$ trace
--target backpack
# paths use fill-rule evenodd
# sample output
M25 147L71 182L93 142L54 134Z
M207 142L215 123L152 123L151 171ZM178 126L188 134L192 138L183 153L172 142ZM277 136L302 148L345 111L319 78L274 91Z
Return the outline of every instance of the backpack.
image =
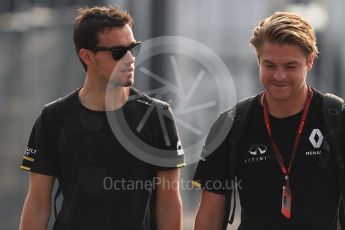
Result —
M330 145L325 146L326 149L331 150L335 157L337 165L337 174L338 184L340 191L340 201L338 209L338 229L345 230L345 207L344 203L345 193L345 174L344 165L345 163L341 136L345 130L341 130L341 115L344 110L344 100L332 94L328 93L324 95L322 93L322 105L323 121L327 132L325 138ZM228 157L230 164L230 168L228 178L236 183L237 178L235 173L236 169L236 163L238 152L238 144L241 141L249 123L250 112L255 96L253 96L242 101L236 104L230 111L235 111L235 115L229 116L233 123L228 135L227 139L230 151ZM233 224L236 207L236 185L233 189L228 190L225 196L225 212L222 226L222 230L226 230L228 224ZM241 214L241 220L245 219L245 215L242 209ZM227 114L234 114L231 112Z

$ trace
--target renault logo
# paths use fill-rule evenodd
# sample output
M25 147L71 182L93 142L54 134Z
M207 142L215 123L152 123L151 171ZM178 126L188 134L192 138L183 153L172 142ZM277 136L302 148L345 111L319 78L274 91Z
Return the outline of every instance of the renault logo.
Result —
M252 155L259 155L257 154L261 155L267 152L267 146L266 146L262 144L257 144L259 145L255 145L250 148L249 153Z
M321 145L323 141L323 136L320 130L318 129L313 129L313 130L309 138L310 141L314 148L320 148Z

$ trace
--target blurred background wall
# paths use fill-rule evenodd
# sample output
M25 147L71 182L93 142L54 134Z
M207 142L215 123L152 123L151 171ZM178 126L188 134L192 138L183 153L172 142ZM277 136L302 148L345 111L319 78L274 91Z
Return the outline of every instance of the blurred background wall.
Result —
M117 5L126 10L133 16L135 23L133 28L136 39L143 41L161 36L179 36L189 38L206 46L219 56L231 73L238 100L261 91L254 52L249 45L249 40L252 30L258 21L268 16L275 11L292 11L302 14L311 22L317 32L319 48L321 52L308 79L310 84L323 91L332 92L345 98L345 38L344 21L345 3L341 0L260 0L256 1L242 0L123 0L116 1L106 0L1 0L0 5L0 126L2 131L0 141L0 229L17 229L21 210L26 195L28 184L28 174L19 170L22 156L33 124L43 105L57 98L65 95L83 83L85 75L75 54L72 39L72 26L79 7L87 5ZM185 229L192 229L193 221L199 198L200 191L181 191L184 204ZM158 72L167 80L171 79L170 63L163 60L151 58L149 65L153 72ZM188 166L182 170L182 177L187 180L192 177L196 164L191 160L187 160ZM142 78L135 84L139 89L155 85L154 79ZM193 72L198 67L196 63L184 66L184 70ZM187 132L183 132L182 140L190 138ZM216 92L206 92L211 96ZM213 116L209 120L213 120L217 117ZM199 118L199 124L204 123ZM237 229L233 226L227 229ZM139 76L143 74L137 71Z

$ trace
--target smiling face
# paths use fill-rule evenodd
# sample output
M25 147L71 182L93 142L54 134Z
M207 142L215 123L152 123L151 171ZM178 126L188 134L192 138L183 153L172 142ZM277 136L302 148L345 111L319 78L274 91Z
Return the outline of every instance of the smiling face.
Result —
M111 51L97 51L93 53L94 60L92 68L87 70L93 71L95 76L107 82L114 86L127 87L133 85L134 81L134 65L135 59L129 51L119 60L115 60L113 59ZM134 38L132 30L129 25L126 25L122 27L115 27L105 30L99 33L99 43L96 45L99 47L107 47L105 48L120 46L128 47L136 42Z
M262 47L258 61L260 78L261 82L271 98L275 100L288 100L298 95L305 86L306 88L306 82L307 72L312 68L314 57L312 53L308 58L298 45L291 44L281 44L269 42L266 42Z

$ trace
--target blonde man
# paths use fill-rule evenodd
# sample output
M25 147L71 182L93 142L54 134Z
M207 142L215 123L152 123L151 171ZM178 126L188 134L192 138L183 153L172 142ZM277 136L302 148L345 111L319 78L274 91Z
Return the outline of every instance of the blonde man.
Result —
M232 149L231 141L228 136L213 152L208 152L208 142L205 146L203 159L199 163L194 179L197 186L203 187L200 206L196 217L195 230L207 230L225 229L227 225L227 219L229 211L226 205L227 192L233 189L229 172L233 171L237 179L237 186L242 208L240 229L251 230L304 229L337 230L337 214L340 195L337 179L337 168L334 154L327 149L326 131L321 108L324 95L307 84L307 74L312 68L314 60L318 53L315 34L311 24L295 13L277 12L261 21L254 31L250 43L255 47L260 80L264 88L263 92L252 98L248 123L243 133L244 138L237 145L237 150ZM228 111L221 115L215 124L222 122L232 114ZM237 152L236 161L232 163L229 156L233 151ZM345 117L343 112L342 117L342 130L345 126ZM217 182L223 186L212 187L213 182Z

